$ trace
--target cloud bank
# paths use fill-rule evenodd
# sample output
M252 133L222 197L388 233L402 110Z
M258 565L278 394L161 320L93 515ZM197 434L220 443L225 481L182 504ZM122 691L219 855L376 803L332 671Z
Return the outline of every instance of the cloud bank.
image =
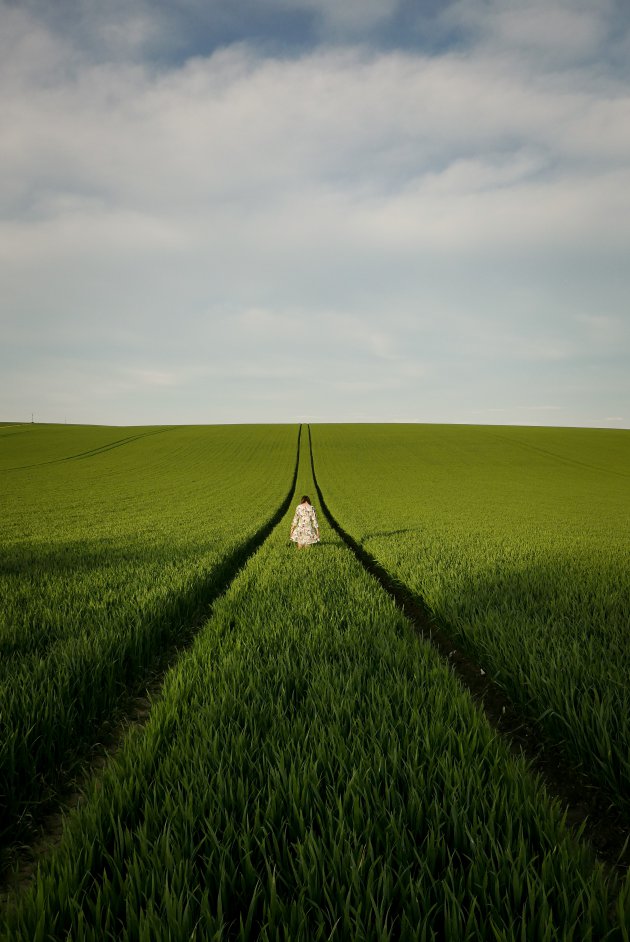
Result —
M0 391L1 417L120 423L266 421L437 421L630 426L628 255L630 244L630 32L624 11L612 3L509 4L480 0L424 5L412 16L409 5L392 0L340 5L324 0L266 0L246 30L248 4L129 4L117 6L62 3L44 16L35 4L1 7L0 106L2 113L0 255L2 337Z

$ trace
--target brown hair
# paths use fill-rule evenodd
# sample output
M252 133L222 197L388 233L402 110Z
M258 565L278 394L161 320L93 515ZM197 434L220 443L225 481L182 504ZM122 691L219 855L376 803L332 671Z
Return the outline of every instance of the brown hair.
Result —
M303 495L301 499L301 503L308 503L310 506L311 502L310 499L307 495Z

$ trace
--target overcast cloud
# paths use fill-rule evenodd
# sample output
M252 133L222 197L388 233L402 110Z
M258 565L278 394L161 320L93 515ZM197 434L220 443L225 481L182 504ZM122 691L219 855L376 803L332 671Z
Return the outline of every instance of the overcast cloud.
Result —
M262 0L98 3L61 0L54 4L4 2L0 7L0 319L0 419L114 423L306 421L438 421L630 427L630 24L626 6L611 2L462 0L449 4L400 0Z

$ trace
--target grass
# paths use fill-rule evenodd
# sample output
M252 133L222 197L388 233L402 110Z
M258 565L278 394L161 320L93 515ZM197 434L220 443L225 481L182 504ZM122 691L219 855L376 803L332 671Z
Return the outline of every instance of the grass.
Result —
M0 432L0 517L4 523L0 554L0 811L3 844L22 836L32 813L86 754L127 693L190 631L191 624L208 606L248 541L267 523L286 496L294 469L297 431L294 427L214 427L114 429L28 425Z
M212 616L172 671L144 729L134 731L68 823L60 848L42 863L35 884L6 911L0 937L13 940L49 940L296 939L627 940L630 915L628 884L614 902L618 888L565 828L560 812L522 761L514 761L433 649L420 641L386 595L321 521L322 545L299 553L287 543L293 508L214 606ZM313 493L305 440L296 493Z
M604 786L618 807L630 811L630 554L630 432L610 430L425 426L314 426L312 432L316 472L328 505L342 526L397 579L421 597L510 696L591 779Z

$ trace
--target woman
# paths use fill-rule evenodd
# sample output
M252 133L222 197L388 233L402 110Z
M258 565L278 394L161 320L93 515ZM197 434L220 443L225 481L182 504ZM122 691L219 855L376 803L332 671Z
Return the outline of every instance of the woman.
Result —
M301 503L297 506L291 526L290 539L297 544L298 549L308 546L319 541L319 529L315 510L310 501L309 497L305 495L301 499Z

